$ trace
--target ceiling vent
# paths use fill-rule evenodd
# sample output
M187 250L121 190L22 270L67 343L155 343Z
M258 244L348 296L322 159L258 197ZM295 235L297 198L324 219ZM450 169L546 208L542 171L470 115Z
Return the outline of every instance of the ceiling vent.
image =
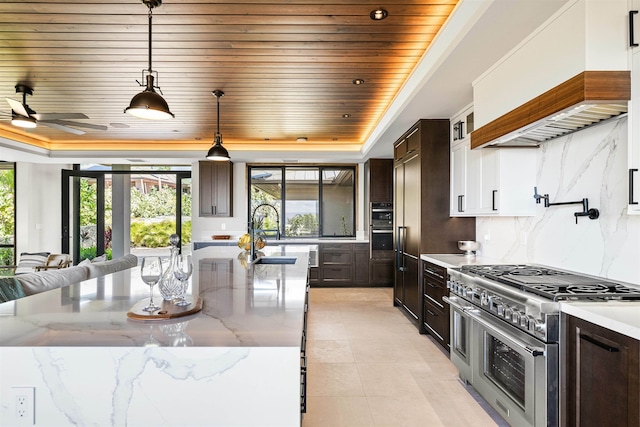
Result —
M585 128L611 118L626 114L631 93L630 71L585 71L520 106L489 123L471 132L471 149L495 146L508 147L537 146L541 143Z

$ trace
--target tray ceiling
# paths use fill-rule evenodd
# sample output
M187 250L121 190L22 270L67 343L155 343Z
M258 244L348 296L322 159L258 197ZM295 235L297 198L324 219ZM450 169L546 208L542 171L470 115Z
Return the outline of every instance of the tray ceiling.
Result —
M359 150L455 6L458 0L429 0L395 1L383 6L390 14L382 21L370 20L369 13L382 5L377 1L333 0L329 3L309 0L287 1L225 1L167 0L153 11L153 68L159 75L157 83L176 118L168 121L146 121L123 114L132 97L143 89L137 83L148 64L148 10L140 0L113 0L91 4L81 0L2 1L0 5L0 136L54 150L172 150L205 151L211 145L216 129L216 100L211 91L221 88L226 94L220 101L221 128L224 144L233 154L233 150ZM107 130L84 129L85 135L76 135L41 125L29 132L9 124L11 110L4 97L22 100L13 87L19 83L34 87L33 96L26 97L28 105L38 113L83 113L90 118L76 121L107 126ZM353 85L353 79L363 79L365 84Z

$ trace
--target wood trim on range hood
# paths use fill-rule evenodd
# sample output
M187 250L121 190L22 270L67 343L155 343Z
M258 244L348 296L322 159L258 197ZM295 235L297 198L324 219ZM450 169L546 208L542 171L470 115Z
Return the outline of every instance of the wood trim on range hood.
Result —
M585 71L579 74L472 132L470 145L472 149L493 146L537 146L542 142L582 129L607 119L626 113L631 95L631 84L630 71Z

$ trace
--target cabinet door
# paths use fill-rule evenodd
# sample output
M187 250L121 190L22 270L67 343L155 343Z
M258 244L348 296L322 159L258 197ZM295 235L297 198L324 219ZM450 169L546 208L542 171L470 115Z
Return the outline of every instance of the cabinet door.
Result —
M629 29L629 42L630 48L635 55L640 51L640 0L630 0Z
M566 349L565 356L566 372L565 387L566 393L562 398L565 417L562 424L568 426L594 427L598 426L638 426L640 422L640 361L639 356L640 346L638 341L631 338L571 316L563 315L566 329Z
M418 314L421 307L421 299L419 293L419 263L417 258L405 255L404 258L405 267L403 289L404 287L404 294L403 305L412 316L416 319L418 319Z
M464 215L466 204L465 196L466 190L466 158L469 148L468 144L460 144L452 148L451 155L451 193L450 204L451 202L450 213L451 216L460 216Z
M377 202L383 202L388 203L393 201L393 159L369 159L369 201L374 203Z
M480 193L478 202L478 213L493 214L499 212L499 198L501 194L499 194L499 175L498 171L500 166L499 161L499 151L490 149L483 151L480 161L481 176L480 181Z
M232 174L232 162L218 162L208 161L206 162L199 162L199 194L200 196L199 201L200 205L199 210L201 216L228 217L232 216L232 195L233 191Z
M640 48L636 48L635 52L632 56L632 82L631 93L630 114L629 155L629 185L628 213L637 215L640 214L640 84L637 82L640 81ZM635 33L636 40L640 43L640 13L635 16L635 21L637 31ZM635 3L640 3L639 0Z
M353 284L357 286L369 286L369 254L368 245L354 244L353 261L354 259L353 272Z
M420 229L421 219L421 198L420 187L421 183L420 166L420 157L417 155L404 162L404 211L405 241L405 253L418 257L420 253L421 233Z

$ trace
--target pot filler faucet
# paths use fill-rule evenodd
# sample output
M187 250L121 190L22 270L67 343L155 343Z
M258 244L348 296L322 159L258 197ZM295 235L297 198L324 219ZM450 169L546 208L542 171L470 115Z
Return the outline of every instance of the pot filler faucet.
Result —
M250 260L256 260L255 239L255 215L258 209L262 207L268 207L274 210L276 217L276 240L280 240L280 225L279 214L275 206L268 203L262 203L255 207L251 215L248 226L249 230L250 240Z
M594 208L589 208L588 203L588 198L584 198L580 201L566 202L562 202L550 203L548 194L542 195L538 194L537 187L534 187L534 198L537 204L540 204L541 199L544 199L544 206L548 208L548 207L553 206L564 205L581 204L583 208L582 212L573 212L576 220L576 224L578 224L578 218L586 216L590 219L595 219L599 218L599 213L598 209Z

